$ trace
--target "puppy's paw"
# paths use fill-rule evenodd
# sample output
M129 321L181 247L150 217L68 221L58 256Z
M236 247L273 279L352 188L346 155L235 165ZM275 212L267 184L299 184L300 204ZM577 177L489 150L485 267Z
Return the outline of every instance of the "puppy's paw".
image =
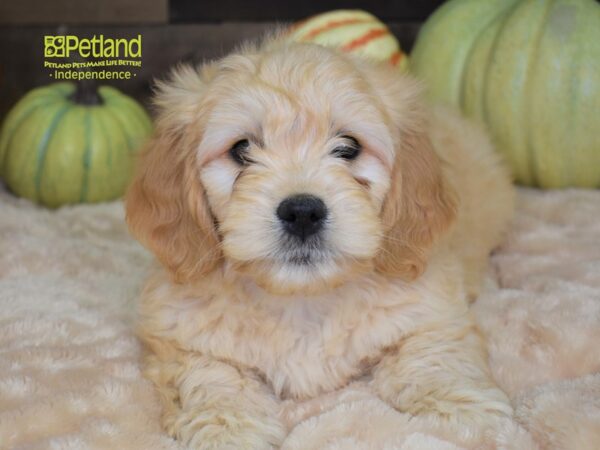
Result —
M450 375L441 373L436 377L429 377L413 382L403 382L393 377L375 380L374 387L381 398L396 409L417 416L426 416L432 418L436 422L442 421L454 428L468 428L481 431L492 428L497 428L503 420L513 415L513 410L507 397L502 391L487 380L459 380Z
M274 418L260 417L255 417L240 411L224 411L217 414L212 414L205 412L200 412L196 415L189 415L181 416L172 425L169 430L170 434L182 443L195 450L273 450L278 449L286 435L286 431L281 423Z

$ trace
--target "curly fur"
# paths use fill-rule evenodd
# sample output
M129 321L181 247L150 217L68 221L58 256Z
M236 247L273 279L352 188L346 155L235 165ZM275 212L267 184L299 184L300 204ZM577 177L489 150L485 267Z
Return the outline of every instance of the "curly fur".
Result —
M425 104L417 82L389 68L313 45L289 44L275 38L258 47L248 46L226 58L197 69L185 66L175 69L169 80L159 84L156 96L158 115L155 136L146 148L127 198L127 217L132 233L158 256L164 267L150 278L141 298L139 334L150 350L145 373L155 384L164 404L163 423L171 435L197 449L250 448L277 448L287 434L282 399L308 399L340 388L365 375L381 399L398 410L429 416L451 423L490 427L512 412L506 396L495 385L488 371L484 345L468 310L468 300L476 296L489 252L498 244L513 212L513 193L509 176L484 133L449 110ZM314 264L300 267L286 261L274 209L284 197L301 191L321 196L332 213ZM330 153L341 132L357 137L364 149L353 163L334 158ZM241 168L227 155L232 143L249 138L252 164Z

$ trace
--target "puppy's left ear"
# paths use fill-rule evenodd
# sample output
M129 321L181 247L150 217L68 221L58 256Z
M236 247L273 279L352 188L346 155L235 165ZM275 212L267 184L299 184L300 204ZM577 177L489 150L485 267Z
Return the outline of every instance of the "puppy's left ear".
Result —
M199 71L187 66L176 68L169 80L159 83L155 99L158 114L154 134L142 152L135 176L129 188L126 198L127 221L132 234L152 251L173 276L175 282L189 282L214 269L220 262L219 240L203 187L199 179L195 152L201 135L202 125L200 109L205 92L205 82L209 68L204 68Z
M456 197L445 179L440 160L433 148L429 135L428 115L420 97L420 86L412 79L385 70L379 73L380 79L376 80L379 89L385 89L379 95L386 108L391 126L396 134L395 158L390 189L384 202L381 215L385 230L380 252L376 258L375 265L378 272L412 281L424 272L430 251L437 240L449 227L456 215Z

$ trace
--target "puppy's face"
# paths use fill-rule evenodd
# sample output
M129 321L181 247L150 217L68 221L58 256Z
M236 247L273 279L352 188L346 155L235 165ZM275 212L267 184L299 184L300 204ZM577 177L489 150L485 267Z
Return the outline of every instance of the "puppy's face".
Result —
M419 258L418 244L405 239L406 232L421 234L430 230L438 208L447 223L453 205L443 202L443 189L433 153L429 148L419 149L425 156L398 158L403 141L409 152L426 145L410 128L416 126L415 85L396 75L317 46L272 44L263 49L230 56L198 73L189 69L181 69L170 83L164 84L158 102L162 109L155 136L128 198L128 211L131 228L156 252L161 260L183 278L226 264L254 279L261 286L274 293L314 292L340 284L357 273L374 269L419 272L423 268L405 261L412 251ZM400 168L430 172L414 183L422 183L420 206L423 219L422 230L415 230L410 217L405 232L393 232L418 199L409 199L403 206ZM140 206L145 200L155 217L162 214L162 223L154 223L149 235L139 217ZM152 196L168 196L168 189L176 191L171 220ZM418 191L406 183L423 173L404 176L404 197ZM172 228L171 238L163 233L160 249L155 245L157 234ZM415 235L415 242L432 239ZM429 200L426 190L439 197Z
M236 57L224 60L206 95L215 102L208 113L202 139L197 150L199 175L218 226L224 257L238 269L255 277L257 282L272 291L312 290L345 280L355 271L370 265L379 249L383 232L380 214L385 195L389 189L393 159L393 139L385 123L385 114L361 76L351 64L333 53L317 48L294 47L285 51L251 57Z

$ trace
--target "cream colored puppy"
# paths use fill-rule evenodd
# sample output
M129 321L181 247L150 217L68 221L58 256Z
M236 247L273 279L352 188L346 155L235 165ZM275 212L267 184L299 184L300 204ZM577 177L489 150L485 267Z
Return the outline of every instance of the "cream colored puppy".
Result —
M142 295L140 333L151 352L146 361L146 374L155 384L164 404L164 425L170 434L195 449L276 449L287 434L280 410L281 399L306 399L341 388L358 377L369 376L375 393L399 411L433 416L457 425L491 426L500 417L512 413L507 399L490 378L484 346L468 310L468 299L476 294L489 252L497 245L513 209L513 194L509 177L482 131L449 112L424 106L418 84L390 67L377 65L315 45L289 44L275 38L258 47L251 46L197 70L187 66L177 67L169 81L159 84L156 100L159 110L154 137L148 145L127 198L127 217L133 234L155 253L164 268L151 277Z

